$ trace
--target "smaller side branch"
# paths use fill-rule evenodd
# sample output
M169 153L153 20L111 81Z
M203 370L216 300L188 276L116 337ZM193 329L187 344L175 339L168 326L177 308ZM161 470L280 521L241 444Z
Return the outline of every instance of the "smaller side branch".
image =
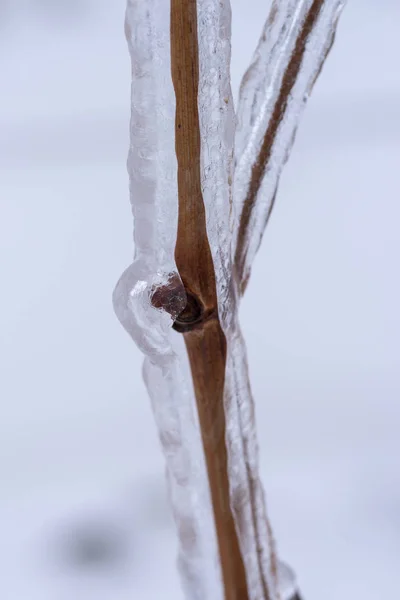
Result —
M238 281L243 294L250 274L251 263L260 243L274 205L280 172L294 138L299 116L295 117L285 133L285 139L277 144L283 148L274 149L284 120L288 118L287 112L300 114L300 109L317 78L333 42L336 23L341 8L344 2L340 0L313 0L306 11L301 12L301 2L287 2L280 6L274 2L253 63L244 77L242 85L247 95L254 70L256 80L250 94L244 101L251 107L251 99L260 96L262 88L266 83L268 73L278 72L282 67L280 63L287 63L281 76L279 91L272 107L269 111L269 117L259 125L254 126L256 136L260 136L261 141L256 158L250 169L248 181L243 198L234 198L241 206L241 210L235 254L235 265ZM305 90L293 99L292 95L300 73L303 69L303 63L311 37L318 29L319 33L318 47L313 49L314 57L307 67ZM275 50L277 56L271 57L265 54L265 47L269 42L273 28L282 28L287 38L283 35L278 38L283 51ZM269 196L260 200L266 204L259 214L255 215L259 205L258 201L264 179L271 163L275 172L269 183ZM289 43L290 31L298 28L292 52L284 60L284 45ZM254 107L247 110L248 127L259 116L251 113L251 119L248 114ZM276 82L272 76L268 86L275 86ZM259 221L253 232L255 218ZM294 4L290 13L288 4ZM268 87L264 93L273 91ZM323 10L325 15L320 20ZM279 12L283 14L278 20ZM252 248L249 256L250 243ZM288 106L293 101L294 106ZM268 72L263 72L264 67Z

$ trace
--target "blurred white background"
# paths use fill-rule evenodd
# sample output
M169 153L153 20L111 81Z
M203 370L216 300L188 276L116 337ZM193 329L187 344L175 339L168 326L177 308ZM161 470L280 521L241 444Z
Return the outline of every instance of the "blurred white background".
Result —
M177 600L182 597L175 568L176 541L164 485L163 460L141 374L141 356L114 317L111 305L112 287L132 256L132 231L125 164L128 145L130 66L123 30L124 0L2 0L0 7L0 96L1 412L0 597L5 600ZM306 110L243 306L242 321L248 344L253 387L256 398L263 474L271 517L282 556L296 568L305 600L375 600L397 596L400 561L400 323L399 312L400 74L398 70L400 6L398 1L349 0L339 26L335 45ZM235 95L268 9L263 0L233 0L233 84Z

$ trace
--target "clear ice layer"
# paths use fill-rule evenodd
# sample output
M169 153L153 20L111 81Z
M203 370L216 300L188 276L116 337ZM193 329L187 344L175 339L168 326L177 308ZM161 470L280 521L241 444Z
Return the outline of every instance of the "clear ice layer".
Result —
M176 269L174 258L178 212L177 169L174 140L175 120L175 98L171 78L169 22L169 3L165 0L129 0L126 15L126 33L132 64L132 79L130 145L128 163L131 202L134 221L135 256L133 264L125 271L116 286L113 296L114 309L121 323L144 354L144 377L150 397L166 462L168 486L179 538L179 564L186 598L191 600L222 599L221 577L206 473L195 407L193 387L182 342L171 329L173 321L186 305L186 295Z
M302 110L333 40L337 19L344 2L337 0L277 0L273 4L251 64L242 81L236 122L230 86L230 55L231 21L229 0L197 0L199 53L199 85L198 102L201 144L201 186L206 213L207 231L215 269L219 316L227 341L227 361L224 399L231 504L246 571L250 600L289 600L295 589L295 579L290 569L277 562L272 534L266 514L263 488L259 479L258 452L254 407L248 373L246 350L238 319L239 304L243 281L247 279L270 213L281 171L290 151ZM177 162L175 151L175 98L171 75L170 42L170 2L166 0L127 0L126 33L132 64L131 122L128 167L134 228L135 255L133 262L121 276L113 295L114 308L119 320L145 356L144 377L151 401L166 462L167 478L179 539L179 563L186 600L224 600L214 523L190 369L182 336L172 330L173 321L185 307L186 295L174 261L178 211ZM278 114L278 119L245 230L238 254L243 269L236 269L239 224L265 137ZM299 72L293 73L294 58L306 26ZM288 73L292 75L291 86L287 89ZM286 89L286 101L281 102Z
M267 146L267 160L261 176L261 182L255 194L254 205L240 255L242 281L246 281L250 273L251 266L261 241L273 204L283 166L287 160L294 141L298 124L305 105L333 42L338 19L346 1L342 0L274 0L251 63L241 83L237 112L238 122L235 138L234 198L237 214L241 215L254 175L254 171L266 134L272 141ZM296 71L297 63L300 68Z

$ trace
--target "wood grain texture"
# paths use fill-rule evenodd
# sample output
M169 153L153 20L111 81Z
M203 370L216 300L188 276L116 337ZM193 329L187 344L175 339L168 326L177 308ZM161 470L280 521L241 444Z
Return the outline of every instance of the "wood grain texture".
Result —
M248 600L248 594L245 570L230 504L229 485L225 436L225 418L223 398L226 362L226 339L219 321L215 273L206 227L206 217L201 188L200 165L200 151L201 145L198 106L199 64L197 29L197 0L171 0L171 68L176 100L175 144L178 167L178 185L179 205L178 228L175 252L176 265L185 288L188 300L186 308L175 321L175 329L183 333L190 363L198 411L213 508L225 595L225 600Z

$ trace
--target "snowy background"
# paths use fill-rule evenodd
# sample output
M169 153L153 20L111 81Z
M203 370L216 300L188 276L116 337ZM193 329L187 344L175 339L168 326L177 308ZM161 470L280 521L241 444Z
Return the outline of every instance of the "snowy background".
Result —
M0 599L5 600L177 600L182 597L175 568L176 542L164 486L163 461L148 401L141 378L141 356L114 317L111 305L112 286L132 258L132 230L125 165L128 145L130 66L123 30L124 0L1 0L0 7L0 245L1 260L0 421ZM241 311L257 408L263 474L271 517L282 556L296 568L305 600L377 600L397 597L400 560L400 287L399 280L400 106L399 41L400 5L398 1L350 0L340 23L336 43L306 111ZM263 0L233 0L233 83L235 95L267 11Z

